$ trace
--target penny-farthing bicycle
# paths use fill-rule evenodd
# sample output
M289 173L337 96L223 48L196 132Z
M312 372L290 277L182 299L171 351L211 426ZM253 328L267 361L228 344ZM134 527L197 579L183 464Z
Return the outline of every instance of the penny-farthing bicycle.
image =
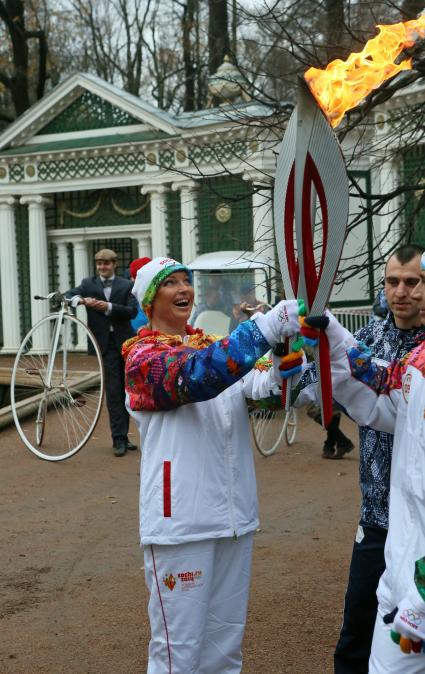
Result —
M103 368L100 350L93 335L86 325L70 313L68 300L59 293L51 293L45 297L38 297L34 299L55 301L57 311L46 316L33 326L23 340L14 363L11 382L11 405L14 421L20 437L28 449L40 458L51 461L61 461L74 455L85 445L92 434L100 414L103 397ZM76 354L73 346L78 330L80 342L87 341L87 354Z
M262 455L266 457L275 453L282 443L284 437L287 445L291 445L295 442L297 430L297 412L293 407L288 410L280 409L276 410L256 409L250 412L250 419L255 447Z

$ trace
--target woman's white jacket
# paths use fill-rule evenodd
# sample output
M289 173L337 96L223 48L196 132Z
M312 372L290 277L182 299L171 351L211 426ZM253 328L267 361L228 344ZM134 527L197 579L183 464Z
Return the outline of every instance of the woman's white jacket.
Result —
M177 544L211 538L240 536L256 529L259 523L255 473L246 398L256 400L280 393L272 370L252 369L256 360L270 348L254 321L247 321L227 338L200 349L183 343L179 346L151 344L146 340L132 349L126 360L127 406L138 427L142 446L140 497L140 535L142 544Z
M425 341L403 359L386 367L375 364L368 348L356 344L353 337L332 319L329 331L332 359L332 380L334 397L358 424L371 427L394 435L390 490L389 529L385 549L386 570L381 578L377 592L381 614L390 613L414 587L415 561L425 556ZM309 387L302 392L296 404L303 404L314 396L314 387Z

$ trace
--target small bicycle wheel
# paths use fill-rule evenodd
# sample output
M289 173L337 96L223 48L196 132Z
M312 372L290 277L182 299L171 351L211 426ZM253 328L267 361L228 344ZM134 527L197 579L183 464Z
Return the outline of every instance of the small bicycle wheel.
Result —
M250 412L250 417L253 437L255 446L260 453L264 456L269 456L276 452L281 443L282 438L285 431L286 413L283 409L276 410L260 409L255 409Z
M287 413L286 423L285 430L285 435L286 443L290 446L295 442L297 431L297 410L291 407Z
M17 354L12 372L11 389L11 407L16 428L23 442L37 456L48 461L59 461L70 457L80 450L89 439L99 418L103 397L103 369L100 351L94 336L84 324L70 314L52 314L39 321L26 335ZM77 327L86 331L89 355L69 351ZM35 347L47 337L51 344L43 348ZM58 328L59 333L55 350L55 335Z

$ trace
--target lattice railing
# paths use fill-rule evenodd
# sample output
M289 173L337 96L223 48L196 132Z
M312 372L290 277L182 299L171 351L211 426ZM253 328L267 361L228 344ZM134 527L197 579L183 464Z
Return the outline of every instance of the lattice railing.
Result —
M98 176L119 175L137 173L145 169L145 161L143 155L134 153L95 157L83 157L54 161L41 161L38 166L38 176L40 180L47 181L62 180Z
M371 305L370 307L361 307L339 308L332 308L332 312L341 324L352 333L354 333L361 328L365 327L371 319L373 314Z

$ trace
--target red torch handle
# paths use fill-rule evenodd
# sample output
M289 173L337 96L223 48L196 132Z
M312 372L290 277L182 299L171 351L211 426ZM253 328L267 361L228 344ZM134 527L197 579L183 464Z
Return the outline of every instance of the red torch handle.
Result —
M321 392L322 404L323 420L322 418L323 426L326 428L330 422L332 417L332 410L333 406L332 399L332 384L330 362L330 356L329 343L326 334L321 330L319 341L319 354L320 370Z

